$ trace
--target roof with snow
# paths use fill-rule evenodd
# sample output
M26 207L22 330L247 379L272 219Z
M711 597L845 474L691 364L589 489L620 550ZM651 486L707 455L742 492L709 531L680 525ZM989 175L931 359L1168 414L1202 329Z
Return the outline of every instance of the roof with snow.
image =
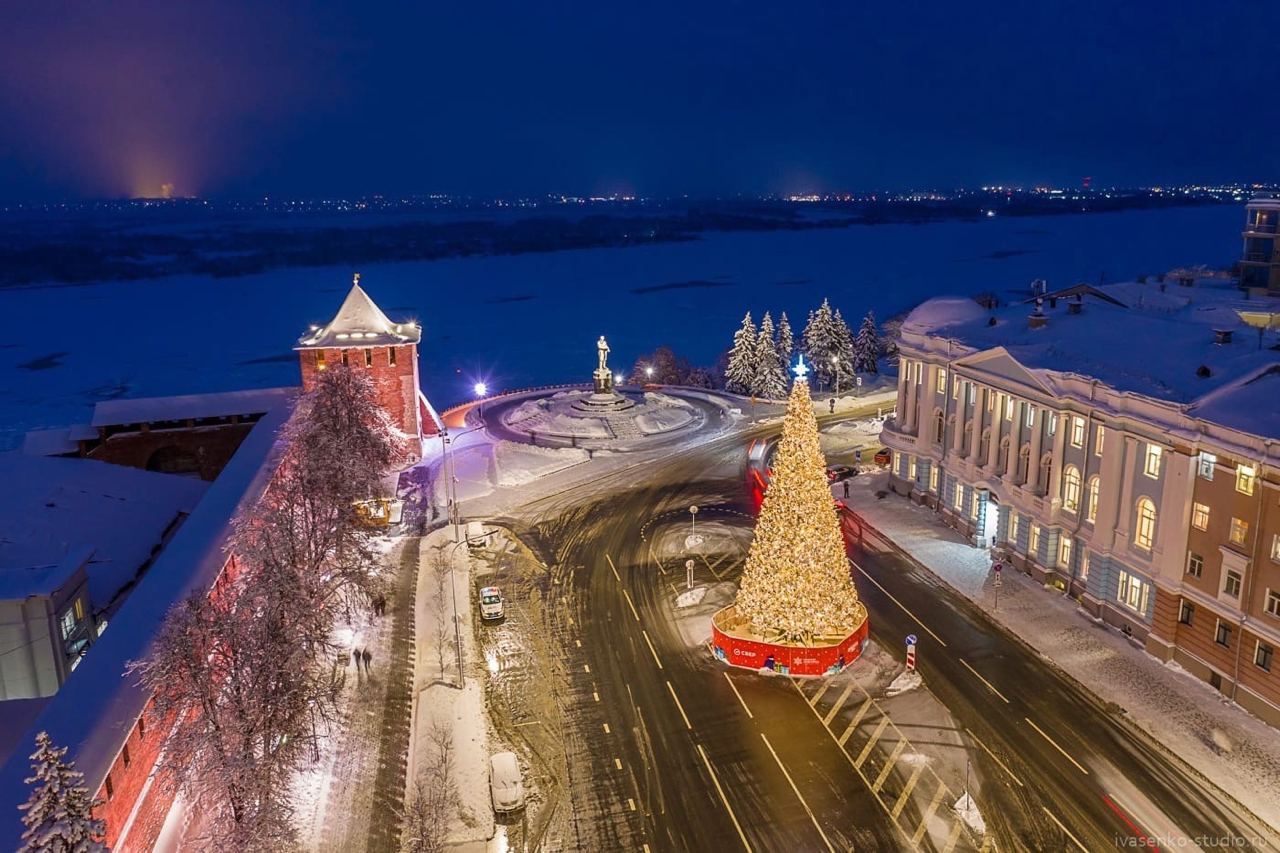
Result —
M351 289L335 317L325 326L313 329L300 339L295 349L386 346L414 344L420 342L421 328L415 323L392 323L360 286L357 273Z
M203 394L101 401L96 404L91 424L94 427L170 421L178 421L264 414L272 409L289 403L298 393L298 388L284 387L280 388L255 389Z
M91 791L97 790L117 755L124 735L131 729L149 699L146 691L124 671L129 661L146 657L165 614L173 605L192 593L208 591L224 565L234 517L240 508L258 500L272 476L280 450L277 439L292 409L280 406L256 424L217 479L113 619L110 626L58 692L16 741L17 745L33 744L35 733L47 730L55 743L69 747L69 758L75 761ZM0 772L0 802L11 806L0 820L0 847L15 849L23 827L14 804L26 801L29 789L23 781L30 773L25 747L8 755Z
M0 598L19 598L30 594L47 593L64 579L69 570L59 567L70 557L86 549L92 552L87 569L94 609L104 607L134 577L182 514L191 513L206 492L209 484L196 479L157 473L87 459L38 457L14 451L0 454L0 529Z
M1214 392L1241 386L1240 395L1204 410L1220 415L1215 421L1263 437L1280 437L1274 402L1241 411L1228 423L1227 409L1245 397L1280 385L1271 381L1250 385L1249 380L1280 364L1274 331L1260 338L1259 330L1245 323L1240 314L1272 308L1269 303L1246 299L1237 288L1219 279L1203 279L1188 288L1173 282L1126 283L1093 288L1073 288L1051 308L1048 293L1041 306L1047 322L1041 329L1029 327L1030 306L1020 302L987 311L971 299L948 297L929 300L914 309L904 322L902 331L950 339L977 352L1002 347L1025 368L1095 378L1112 388L1178 404L1207 403ZM1230 342L1219 342L1218 330L1231 332ZM1070 313L1068 306L1079 299L1080 313Z

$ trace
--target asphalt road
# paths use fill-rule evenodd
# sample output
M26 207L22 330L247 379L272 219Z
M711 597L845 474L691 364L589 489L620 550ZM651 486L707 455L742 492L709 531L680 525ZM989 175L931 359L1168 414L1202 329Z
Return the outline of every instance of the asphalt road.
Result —
M529 505L524 519L509 519L553 569L549 600L569 676L564 700L573 849L710 850L978 849L946 807L951 792L939 785L934 793L907 766L894 763L903 748L881 732L898 730L870 697L828 685L730 670L715 662L705 647L685 643L672 616L673 582L684 574L658 562L649 546L657 527L675 522L694 503L746 527L753 507L746 485L745 450L749 440L770 430L759 428L688 450L675 450L659 463L600 477L588 494L575 489ZM1222 839L1274 838L1266 828L1013 637L1006 635L975 607L848 518L855 580L872 618L872 637L886 649L900 650L906 633L919 635L920 669L929 687L965 729L990 843L1002 850L1105 850L1133 846L1142 836L1185 836L1223 847ZM699 583L734 579L741 567L726 554L714 579L700 567Z

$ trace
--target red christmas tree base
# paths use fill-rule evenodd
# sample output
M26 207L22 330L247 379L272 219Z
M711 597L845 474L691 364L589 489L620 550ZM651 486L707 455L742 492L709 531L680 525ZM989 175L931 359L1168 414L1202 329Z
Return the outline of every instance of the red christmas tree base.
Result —
M734 630L738 621L736 607L731 605L716 613L712 620L712 651L717 659L729 665L755 671L766 670L789 676L818 677L836 674L859 658L869 638L869 619L865 619L858 627L838 642L820 645L799 645L767 642L757 637L750 636L746 630Z

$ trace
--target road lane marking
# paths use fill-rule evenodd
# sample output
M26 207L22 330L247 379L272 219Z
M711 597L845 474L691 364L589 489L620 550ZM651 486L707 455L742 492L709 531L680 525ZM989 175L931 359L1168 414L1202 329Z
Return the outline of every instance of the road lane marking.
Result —
M667 571L665 567L654 551L651 542L648 547L650 555L659 568L661 573L665 575Z
M816 708L816 704L827 691L831 685L831 681L827 680L822 685L819 691L812 698L807 700L811 708Z
M1045 813L1062 831L1073 842L1083 851L1087 853L1088 849L1069 831L1047 807L1041 806Z
M862 765L869 756L879 738L889 723L889 719L887 715L882 713L879 723L857 758L854 763L855 768L860 769Z
M593 690L593 695L594 701L599 702L600 698L598 692L594 691Z
M1009 700L984 677L979 673L963 658L959 658L960 662L990 690L1007 704L1009 703Z
M723 673L725 678L729 683L735 695L746 712L749 718L753 718L753 714L738 690L733 680L727 671Z
M633 603L628 591L624 589L624 595L634 617L637 622L640 622L638 613Z
M900 738L889 756L886 760L872 787L873 794L877 794L892 771L898 759L906 746L906 741Z
M620 759L615 757L614 761L616 769L621 770L622 768L622 763Z
M925 812L922 817L921 821L911 839L912 846L916 846L924 835L927 830L930 819L931 820L947 790L946 786L940 783Z
M584 672L589 673L590 673L590 669L588 664L584 664Z
M1008 775L1021 787L1026 787L1020 779L984 742L980 740L972 730L966 728L965 731L1004 771Z
M946 647L947 643L930 628L911 611L869 574L856 562L850 559L850 563L865 577L869 580L876 586L918 624L922 629L928 633L942 646Z
M909 798L911 793L923 772L925 766L923 762L919 762L915 766L902 791L894 805L890 815L891 819L896 822L901 812Z
M960 835L962 828L961 822L957 820L953 824L952 829L944 848L943 853L950 853L955 847Z
M835 704L822 721L824 726L828 726L833 719L842 707L854 687L854 683L851 680Z
M628 798L627 800L630 811L636 811L636 806L635 802L633 798Z
M662 663L658 656L654 647L646 631L642 628L642 634L655 661L655 662L660 670L664 668Z
M688 730L692 730L692 727L680 701L670 681L666 681L666 685L679 711Z
M606 734L610 733L610 729L609 724L605 723L603 725L603 730Z
M1023 718L1047 741L1082 772L1088 775L1089 771L1083 766L1054 740L1050 736L1028 717Z
M697 749L713 781L715 787L725 808L728 813L744 847L749 853L753 853L753 849L748 841L738 820L728 801L724 791L702 745L697 743Z
M845 743L874 703L872 698L868 697L864 704L860 708L848 725L843 733L837 741L838 745L843 748Z
M619 574L613 561L612 560L610 555L607 552L605 555L609 565L614 575L617 582L621 585L621 580Z
M834 848L819 824L812 810L799 791L792 778L766 736L762 731L761 736L785 777L813 823L830 852L834 853Z

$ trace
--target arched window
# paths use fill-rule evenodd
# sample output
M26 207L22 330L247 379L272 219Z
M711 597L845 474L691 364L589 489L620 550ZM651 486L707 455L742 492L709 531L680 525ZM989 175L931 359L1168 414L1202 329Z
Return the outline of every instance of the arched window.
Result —
M940 444L943 442L945 425L943 412L940 408L935 411L934 426L934 442Z
M1029 468L1030 446L1025 444L1020 448L1015 479L1019 483L1025 483L1027 479Z
M1069 465L1064 468L1062 478L1062 501L1064 510L1074 514L1078 512L1081 492L1081 478L1079 470L1073 465Z
M967 422L964 426L963 437L963 441L961 449L961 456L967 456L971 445L973 427L972 422Z
M991 429L984 429L980 437L979 460L980 464L988 458L991 438Z
M1045 453L1041 458L1039 464L1039 470L1038 491L1047 495L1049 489L1052 472L1052 453Z
M1137 501L1134 537L1134 542L1139 548L1150 551L1153 545L1156 523L1156 509L1152 500L1146 497L1142 497Z
M1094 475L1088 479L1086 490L1085 504L1086 508L1085 515L1085 520L1090 523L1096 522L1100 488L1100 479L1098 475Z

